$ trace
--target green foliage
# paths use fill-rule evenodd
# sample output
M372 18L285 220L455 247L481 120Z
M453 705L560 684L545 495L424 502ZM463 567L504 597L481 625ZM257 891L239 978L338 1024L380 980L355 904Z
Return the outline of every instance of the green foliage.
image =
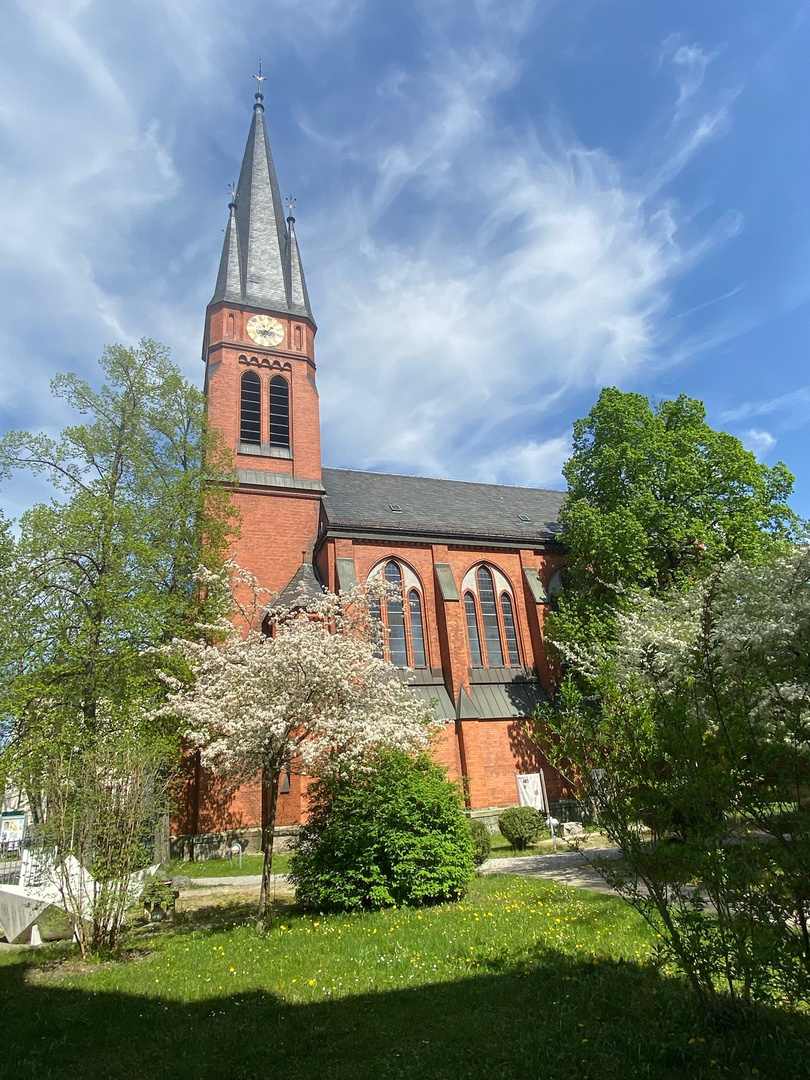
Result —
M158 905L166 910L174 906L176 898L175 891L171 882L156 875L147 878L139 901L145 905L154 906Z
M445 771L424 754L414 759L399 750L382 754L368 770L318 779L308 789L309 821L302 827L296 850L291 859L290 874L300 903L319 910L349 910L372 909L394 905L417 905L455 900L464 894L474 871L472 841L458 788L446 780Z
M548 624L552 640L566 656L572 645L610 639L614 632L616 611L628 608L629 591L637 587L660 591L705 578L715 567L736 555L754 564L790 546L801 524L787 503L793 489L793 477L782 462L768 469L733 436L713 429L706 423L703 403L684 395L652 405L645 396L605 387L588 416L575 422L573 454L563 469L569 490L560 518L567 552L565 592Z
M4 718L1 774L10 774L29 791L35 815L42 816L35 773L63 725L101 734L106 730L149 725L144 704L162 695L150 649L180 633L193 634L206 600L195 586L195 572L201 563L218 567L234 522L226 489L209 483L212 472L221 473L226 464L217 439L207 430L204 395L182 378L163 347L145 340L135 349L111 345L99 361L106 380L98 391L72 373L53 380L53 393L84 419L55 437L13 431L0 440L0 476L21 470L48 480L56 497L23 513L16 545L5 531L0 538L0 713Z
M537 810L530 806L511 807L502 812L498 819L499 830L515 850L525 850L540 834L544 825L543 819Z
M490 834L483 822L475 818L469 819L469 827L472 841L474 862L476 866L480 867L489 857L491 849L491 839Z
M732 997L746 1001L806 1001L810 988L810 813L810 733L807 721L810 696L810 551L800 548L754 567L735 559L703 584L666 599L637 596L632 611L619 617L616 642L580 655L589 690L583 693L575 666L565 681L556 707L544 716L558 736L557 753L574 766L599 810L599 826L622 849L622 863L603 866L604 874L656 928L668 952L702 997L714 997L720 985Z
M156 823L168 809L168 790L176 748L167 740L145 739L136 732L106 730L102 736L77 726L69 733L63 729L39 765L38 789L47 812L34 831L38 846L66 870L61 876L61 891L64 904L71 917L83 956L115 949L126 911L139 894L129 876L148 867L152 861ZM95 879L92 889L86 889L71 867L74 860Z

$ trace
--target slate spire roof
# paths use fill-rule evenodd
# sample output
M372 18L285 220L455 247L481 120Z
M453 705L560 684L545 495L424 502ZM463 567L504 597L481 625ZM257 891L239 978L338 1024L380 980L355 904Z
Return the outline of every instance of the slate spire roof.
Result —
M229 301L280 313L302 316L313 321L292 216L286 220L264 116L263 95L257 91L253 117L243 160L236 193L232 199L215 291L211 303Z

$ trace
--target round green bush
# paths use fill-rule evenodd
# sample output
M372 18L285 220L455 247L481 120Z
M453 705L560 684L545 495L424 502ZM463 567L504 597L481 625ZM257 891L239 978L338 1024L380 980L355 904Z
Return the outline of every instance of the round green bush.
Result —
M532 807L523 806L509 808L502 812L498 819L499 830L513 848L517 850L524 850L537 838L544 826L543 819L537 810Z
M424 754L415 759L394 750L381 756L367 772L318 779L307 789L309 820L301 829L290 863L290 875L299 903L318 910L368 910L394 905L417 905L456 900L462 896L474 874L473 845L459 789L447 781L444 770Z
M469 827L472 841L473 851L473 858L476 866L480 866L486 861L490 854L491 846L491 840L489 832L483 822L472 817L469 821Z

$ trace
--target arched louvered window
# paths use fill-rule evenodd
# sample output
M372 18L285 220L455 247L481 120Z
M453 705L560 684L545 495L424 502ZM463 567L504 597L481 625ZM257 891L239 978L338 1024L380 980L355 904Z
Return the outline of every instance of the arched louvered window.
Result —
M289 418L290 414L289 401L289 386L286 380L281 376L274 376L270 381L270 445L288 447L290 443L290 429Z
M261 444L261 382L259 376L254 372L246 372L241 379L240 439L244 442L256 444Z
M511 597L504 591L500 599L506 645L510 666L516 667L520 665L520 660L515 622Z
M408 588L406 605L405 600L405 580L402 567L395 560L387 561L382 571L384 579L393 589L383 604L376 598L370 599L370 613L373 618L380 620L385 628L386 653L392 664L399 666L423 667L427 665L427 653L420 591L416 588Z
M472 666L482 666L482 657L475 599L472 593L467 592L464 597L467 627L471 662Z
M484 633L484 637L488 666L503 666L504 662L500 628L495 598L494 582L491 571L486 566L480 566L477 572L477 581Z
M413 657L413 663L415 667L426 666L426 658L420 594L416 589L410 589L409 596L410 622Z

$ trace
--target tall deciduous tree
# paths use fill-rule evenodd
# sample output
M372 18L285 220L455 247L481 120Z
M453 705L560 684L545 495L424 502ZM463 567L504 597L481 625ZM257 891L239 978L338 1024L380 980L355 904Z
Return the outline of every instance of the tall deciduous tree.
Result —
M801 524L787 503L794 479L782 462L771 468L759 463L737 438L708 426L702 403L683 395L651 405L645 396L605 387L588 416L575 422L573 453L563 469L569 491L561 514L562 538L567 548L566 592L549 624L552 639L561 642L592 642L612 633L614 613L627 607L628 590L640 587L657 592L705 577L715 566L736 555L753 564L791 545Z
M244 635L230 623L222 622L223 639L218 645L179 639L167 651L183 658L192 676L187 685L170 678L173 689L165 710L181 717L189 743L200 748L204 766L242 781L260 776L267 796L263 834L264 860L257 925L260 932L269 918L268 905L277 796L282 770L291 769L322 776L357 764L384 747L416 752L428 743L434 723L429 710L409 692L392 665L379 658L379 625L370 616L367 598L357 589L337 595L329 593L296 606L271 606L263 624L267 633L251 627Z
M0 476L19 470L46 478L54 497L29 509L19 521L19 537L8 560L3 663L5 770L25 774L36 810L36 745L43 747L63 723L78 724L91 735L102 724L126 717L158 688L146 650L196 626L200 613L194 575L199 563L220 564L234 520L226 487L209 482L227 466L214 436L207 429L203 394L184 380L162 346L143 340L137 348L108 347L99 362L106 380L98 391L74 374L57 376L51 387L83 420L54 437L12 431L0 441Z

